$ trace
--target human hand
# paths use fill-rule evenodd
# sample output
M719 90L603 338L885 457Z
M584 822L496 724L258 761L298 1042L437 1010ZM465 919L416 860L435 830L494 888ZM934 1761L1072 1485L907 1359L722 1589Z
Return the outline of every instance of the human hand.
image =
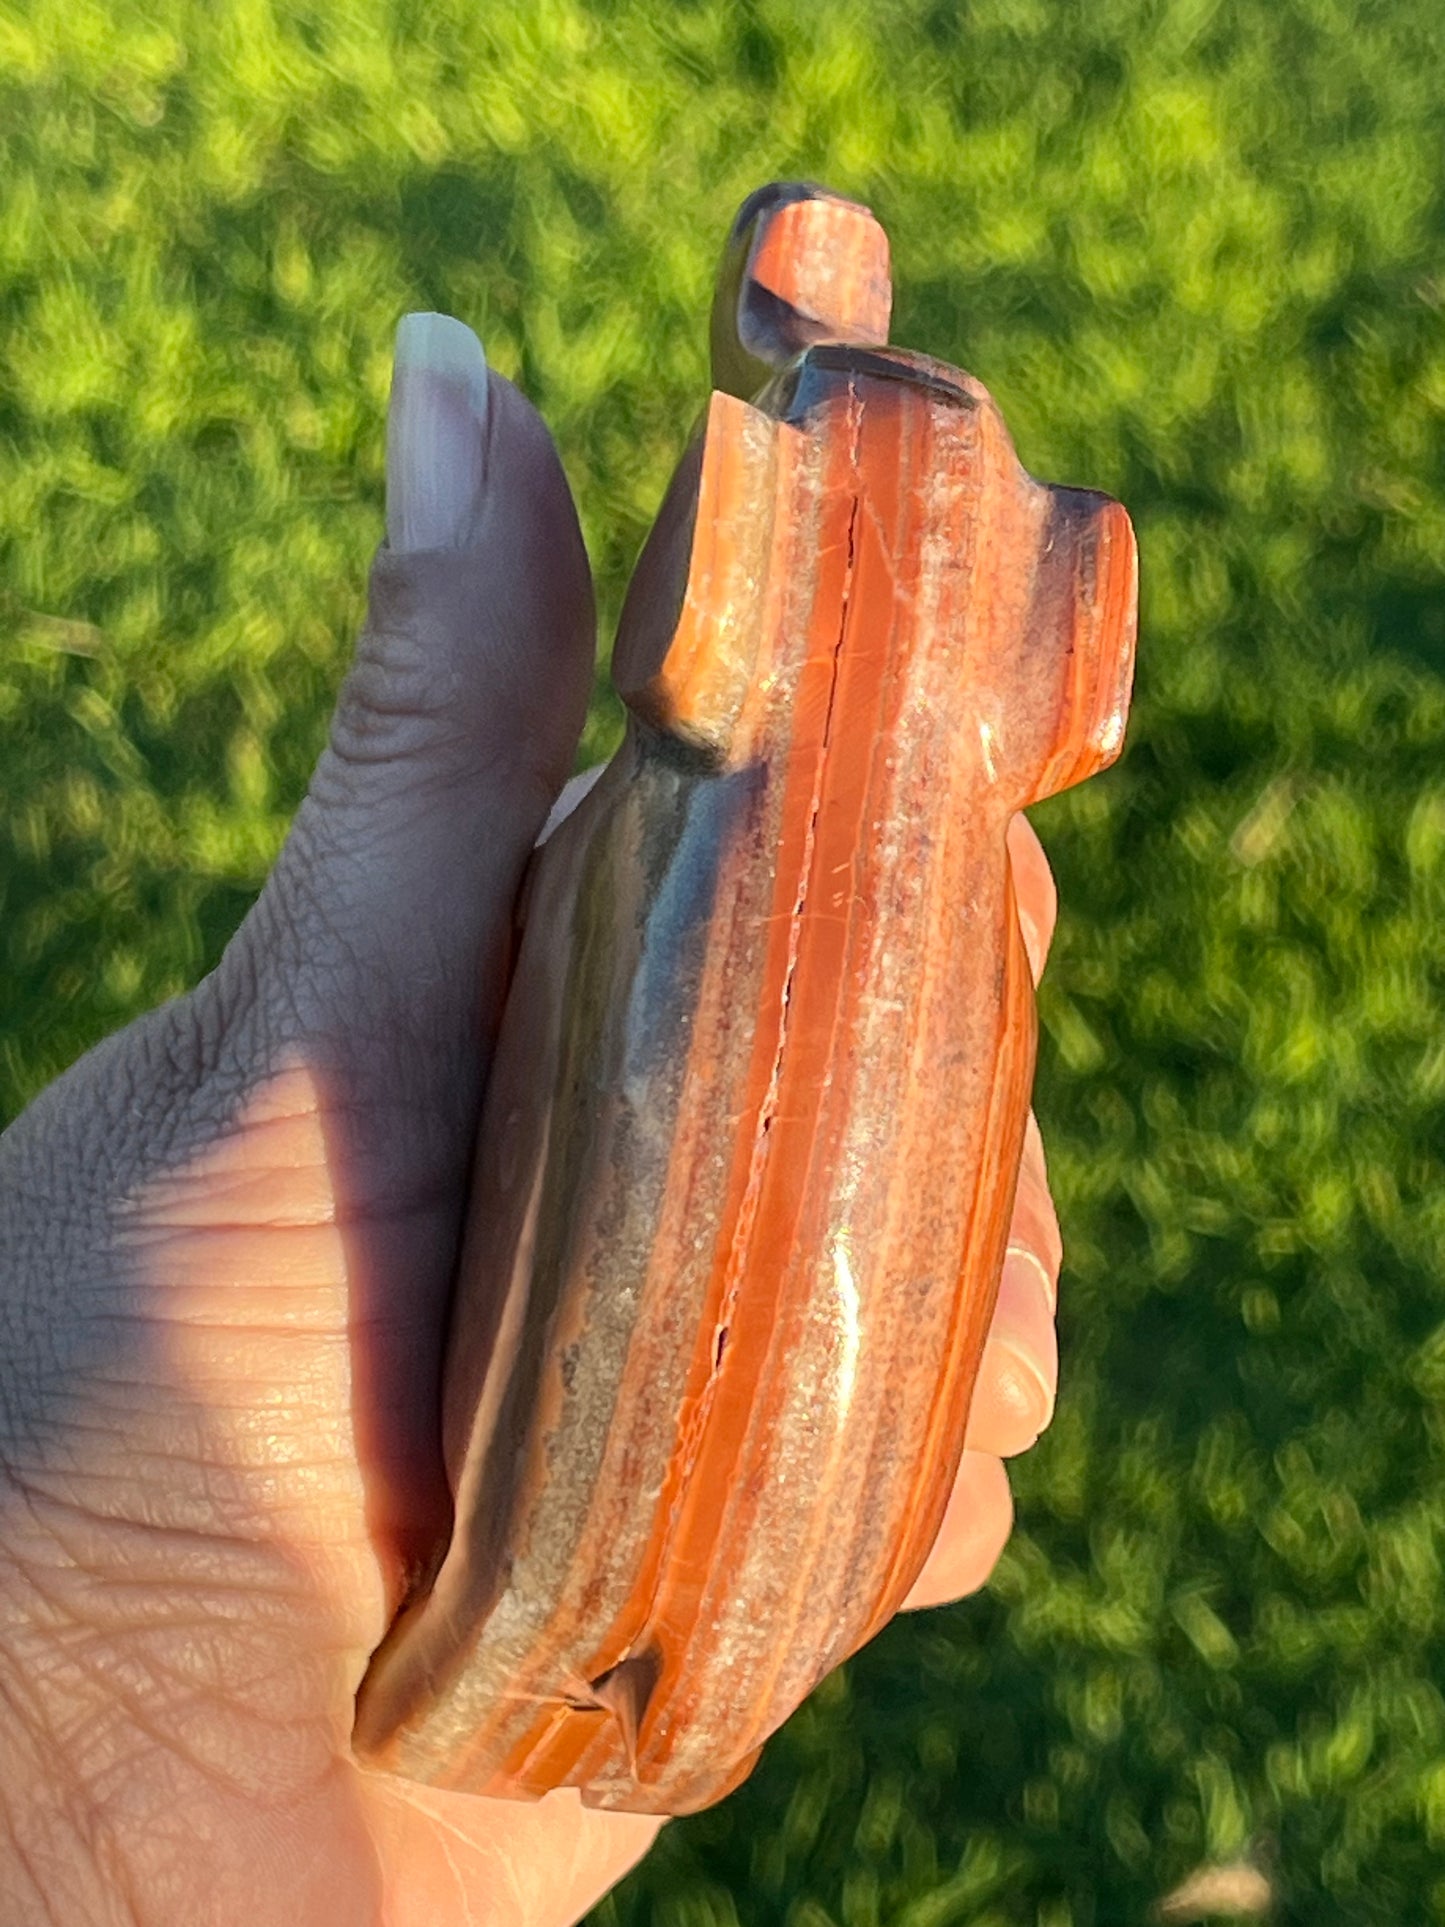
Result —
M480 1096L506 984L514 898L524 864L573 755L592 679L593 597L576 515L549 436L526 401L486 367L460 323L413 317L402 328L389 436L388 539L373 570L370 613L311 787L272 877L214 973L192 992L111 1038L47 1090L0 1141L0 1918L25 1922L426 1927L571 1921L643 1853L658 1823L553 1796L535 1806L470 1798L363 1772L349 1755L353 1697L370 1655L449 1516L439 1445L441 1349ZM908 1603L930 1604L983 1582L1012 1518L1001 1456L1031 1443L1052 1407L1058 1241L1036 1131L1031 1128L1008 1265L975 1400L963 1470L937 1545ZM1020 819L1011 835L1025 935L1037 971L1053 924L1053 887L1036 841Z

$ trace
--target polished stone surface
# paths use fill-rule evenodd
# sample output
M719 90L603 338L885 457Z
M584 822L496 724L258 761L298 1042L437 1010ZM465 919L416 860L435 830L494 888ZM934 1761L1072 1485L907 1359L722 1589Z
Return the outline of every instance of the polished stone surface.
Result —
M615 762L535 863L519 962L489 1093L449 1362L444 1431L458 1514L452 1549L380 1652L362 1694L357 1744L374 1762L442 1785L526 1796L571 1783L593 1804L682 1813L721 1797L814 1683L898 1608L935 1538L952 1481L1004 1251L1034 1062L1034 1008L1004 839L1013 812L1104 767L1121 747L1132 664L1137 566L1128 516L1103 495L1039 485L1020 468L999 412L979 382L927 357L888 348L888 244L868 210L818 191L783 187L751 197L729 242L713 322L715 393L637 566L613 662L632 720Z

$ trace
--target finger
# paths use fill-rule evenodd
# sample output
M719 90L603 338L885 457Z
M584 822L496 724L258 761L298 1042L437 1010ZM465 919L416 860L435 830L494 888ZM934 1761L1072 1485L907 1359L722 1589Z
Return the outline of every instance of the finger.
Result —
M373 565L369 613L314 781L254 920L263 990L279 975L298 1030L352 1035L365 1026L397 1025L450 1082L461 1019L474 1031L480 966L488 1016L495 1016L512 903L520 871L570 764L585 713L594 654L590 575L571 498L547 430L515 388L487 370L476 336L447 317L412 317L399 330L388 452L388 541Z
M589 570L572 500L550 437L530 404L486 367L479 342L459 321L411 316L399 331L388 439L388 540L372 570L369 611L313 782L267 888L200 997L225 1083L250 1091L278 1067L299 1068L327 1139L328 1210L343 1229L352 1334L353 1428L368 1487L368 1518L395 1585L407 1562L423 1557L448 1508L437 1433L441 1342L480 1099L509 967L516 893L528 855L574 755L592 680L594 619Z
M1036 833L1022 814L1016 814L1010 822L1007 844L1011 862L1020 924L1035 985L1041 977L1055 928L1057 913L1057 891L1048 861Z
M903 1610L915 1610L948 1602L978 1590L990 1576L1012 1529L1013 1507L1006 1471L998 1456L966 1449L939 1534L917 1581L904 1601Z
M1061 1253L1058 1225L1049 1191L1041 1135L1031 1112L1027 1125L1014 1211L997 1302L971 1405L964 1454L937 1540L904 1606L912 1609L963 1596L983 1584L1007 1541L1014 1514L1002 1458L1028 1448L1052 1417L1057 1381L1057 1343L1053 1318ZM1047 859L1031 825L1021 813L1010 821L1008 840L1020 926L1035 983L1042 974L1056 921L1057 895Z
M1008 1457L1030 1448L1052 1417L1057 1383L1058 1357L1054 1315L1061 1249L1057 1221L1049 1194L1041 1140L1035 1118L1029 1116L1018 1188L998 1297L970 1409L966 1443L972 1448Z
M967 1425L966 1444L972 1449L1004 1457L1016 1455L1032 1446L1053 1416L1058 1360L1054 1319L1044 1279L1037 1265L1025 1255L1010 1253L1003 1270L996 1309L982 1358Z
M1036 1263L1046 1282L1050 1310L1056 1308L1057 1284L1062 1262L1062 1243L1058 1219L1049 1186L1044 1149L1036 1115L1029 1114L1008 1243L1008 1251L1025 1254Z

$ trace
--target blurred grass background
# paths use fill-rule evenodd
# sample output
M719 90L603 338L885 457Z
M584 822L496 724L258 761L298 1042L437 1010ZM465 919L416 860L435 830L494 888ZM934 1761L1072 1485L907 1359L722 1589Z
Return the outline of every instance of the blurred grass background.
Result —
M303 788L346 657L381 520L384 408L395 319L411 307L460 313L551 421L581 501L607 621L705 382L704 321L716 248L737 201L769 176L805 173L872 202L895 241L897 339L960 362L990 384L1036 474L1109 489L1132 509L1143 545L1143 648L1129 751L1113 774L1038 813L1066 906L1046 988L1039 1102L1066 1232L1064 1393L1052 1433L1016 1473L1020 1528L986 1596L894 1627L804 1708L735 1799L678 1827L597 1919L609 1927L1131 1927L1198 1864L1250 1856L1268 1872L1278 1923L1445 1922L1445 1170L1445 251L1445 29L1436 0L877 0L804 10L786 0L149 0L0 0L0 1111L7 1115L89 1043L208 967L258 886ZM605 748L617 718L600 684L587 751Z

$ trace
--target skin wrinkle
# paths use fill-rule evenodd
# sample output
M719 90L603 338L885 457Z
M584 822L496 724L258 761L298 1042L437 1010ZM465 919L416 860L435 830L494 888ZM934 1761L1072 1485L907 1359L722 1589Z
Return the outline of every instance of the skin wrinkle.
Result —
M1012 1240L1007 1247L1006 1260L1015 1260L1027 1265L1035 1271L1042 1286L1050 1311L1054 1309L1056 1301L1056 1287L1047 1265L1037 1252L1028 1245Z
M40 1919L35 1909L42 1908L48 1921L54 1922L56 1918L49 1905L30 1848L9 1811L7 1803L0 1801L0 1825L9 1848L3 1865L8 1868L18 1862L27 1884L27 1893L23 1896L27 1918ZM0 1884L0 1902L7 1905L20 1899L13 1889Z
M7 1834L28 1883L24 1894L0 1885L0 1904L6 1908L5 1918L54 1927L73 1927L77 1919L95 1923L97 1927L138 1927L139 1919L127 1879L98 1878L87 1881L84 1874L93 1864L99 1872L101 1859L94 1836L77 1828L73 1836L43 1852L37 1844L27 1840L13 1820L5 1819ZM11 1914L8 1910L12 1903L25 1909ZM46 1831L53 1835L57 1829L53 1820Z
M30 1508L37 1525L43 1525L44 1543L53 1544L64 1556L64 1562L81 1578L88 1577L87 1562L96 1556L97 1527L105 1518L83 1499L44 1494ZM178 1549L215 1560L218 1552L215 1530L205 1531L171 1522L141 1521L126 1517L119 1522L135 1544L163 1547L159 1563L175 1577L192 1580L193 1574L174 1572ZM249 1540L237 1530L226 1534L225 1553L239 1562L251 1558L244 1580L234 1582L234 1589L248 1598L253 1610L263 1570L254 1557L267 1551L270 1535L258 1532ZM90 1542L79 1549L67 1539L67 1514L73 1514L82 1528L88 1530ZM37 1573L48 1568L37 1559L26 1562L25 1569L33 1584ZM124 1583L126 1575L106 1574L106 1586ZM33 1477L23 1487L29 1497L33 1490ZM222 1594L230 1588L218 1586Z
M299 1734L287 1706L314 1701L316 1689L299 1685L292 1666L278 1664L273 1651L262 1666L249 1665L239 1702L235 1697L240 1648L214 1624L209 1628L222 1644L199 1645L193 1614L202 1603L214 1614L221 1602L214 1596L192 1595L155 1631L160 1638L183 1641L190 1658L184 1666L162 1664L154 1651L145 1655L135 1624L126 1627L120 1601L107 1589L86 1582L81 1592L62 1574L55 1590L32 1571L29 1581L50 1599L54 1617L85 1615L101 1607L103 1616L88 1645L67 1641L65 1671L70 1684L53 1678L47 1690L54 1722L71 1724L84 1713L74 1709L69 1722L61 1722L58 1699L109 1703L133 1731L146 1737L138 1765L148 1749L172 1753L211 1780L220 1795L254 1794L220 1766L236 1745L235 1722L239 1716L291 1740L290 1753ZM46 1504L32 1488L25 1495L41 1531L66 1552L81 1575L87 1567L115 1569L117 1552L143 1544L142 1563L153 1564L155 1552L149 1527L120 1520L103 1550L95 1544L97 1495L92 1484L87 1494L50 1495ZM274 1511L251 1532L252 1550L233 1588L233 1609L245 1609L247 1641L262 1659L267 1636L255 1623L261 1602L257 1590L280 1587L287 1602L280 1616L295 1628L295 1605L314 1588L316 1578L288 1577L266 1550L274 1545L279 1522ZM135 1389L149 1401L180 1371L210 1377L205 1348L226 1337L226 1331L207 1324L200 1334L187 1326L184 1299L171 1295L164 1325L141 1321L150 1340L168 1328L173 1342L165 1348L171 1359L158 1388L154 1370ZM98 1732L86 1752L97 1756L85 1762L87 1782L104 1790L106 1772L123 1772L123 1762L115 1761L114 1738ZM213 1446L203 1445L192 1466L204 1494L202 1510L210 1515L214 1542L218 1471ZM242 1451L240 1465L228 1464L222 1475L226 1488L232 1488L242 1516L255 1505L245 1500L248 1452ZM342 1369L347 1357L344 1334L324 1327L315 1334L300 1333L304 1342L337 1348ZM350 1669L355 1676L356 1628L325 1642L341 1660L352 1654ZM229 1416L212 1401L200 1426L198 1444ZM119 1670L112 1628L124 1628L132 1667ZM285 1107L292 1117L314 1124L316 1106L310 1100ZM332 1748L318 1740L307 1745L315 1764L326 1760ZM301 1160L302 1167L319 1176L327 1170L324 1155ZM68 1533L57 1516L57 1505L80 1523L81 1531ZM170 1439L167 1472L172 1482L177 1471L176 1439ZM270 1756L273 1787L277 1746L269 1741L259 1752ZM337 1469L347 1469L344 1455L327 1454ZM264 1464L269 1440L258 1438L257 1451ZM243 1382L234 1401L243 1409L247 1388ZM215 1697L229 1678L231 1692L224 1701ZM248 1759L257 1749L247 1745L241 1756ZM297 1330L288 1326L284 1336L294 1340ZM276 1468L270 1465L266 1482L272 1483ZM116 1484L118 1497L123 1490L123 1472ZM235 1542L232 1537L228 1556L234 1558ZM294 1771L281 1776L295 1783ZM205 1534L194 1535L204 1546Z
M293 1708L306 1691L306 1680L292 1673L282 1690L278 1681L274 1716L243 1699L157 1665L153 1656L131 1642L120 1665L113 1640L99 1639L68 1652L67 1678L56 1685L53 1697L64 1702L40 1709L48 1727L62 1738L66 1770L104 1804L108 1787L127 1798L157 1763L184 1766L224 1797L265 1798L274 1805L298 1796L330 1768L336 1737L318 1728L308 1735L282 1707L288 1701ZM237 1721L247 1730L259 1729L264 1743L237 1747Z
M184 1531L188 1513L204 1506L206 1520L223 1522L228 1538L244 1540L258 1514L256 1499L261 1496L267 1516L289 1498L311 1502L319 1496L347 1501L355 1470L348 1457L326 1465L312 1452L293 1445L279 1425L275 1426L276 1449L264 1458L258 1451L249 1465L239 1456L227 1470L231 1477L193 1477L187 1489L141 1504L133 1500L111 1503L107 1494L134 1495L137 1483L147 1479L174 1482L178 1465L186 1463L160 1449L136 1457L129 1485L123 1473L71 1466L63 1475L81 1488L73 1504L96 1519L151 1529L163 1525ZM200 1460L185 1464L189 1472L207 1474L214 1468ZM254 1435L262 1447L273 1434L270 1427L255 1427ZM254 1534L260 1542L271 1535L263 1528Z
M310 1782L268 1791L263 1784L239 1790L247 1820L239 1839L227 1839L227 1816L237 1805L237 1798L223 1785L215 1786L209 1799L204 1779L198 1788L193 1768L181 1777L181 1760L166 1755L164 1794L154 1814L145 1817L151 1848L143 1875L121 1846L126 1832L135 1828L127 1784L122 1783L111 1802L101 1806L106 1842L131 1885L144 1896L144 1919L171 1927L171 1923L196 1917L197 1909L214 1907L210 1877L198 1888L196 1866L223 1872L233 1883L238 1872L249 1890L295 1894L299 1903L300 1872L295 1852L285 1849L286 1824L293 1812L329 1803L335 1773L334 1762L319 1770ZM282 1914L259 1916L281 1922Z
M99 1579L86 1568L45 1567L34 1561L22 1567L36 1599L51 1610L46 1639L63 1638L76 1645L92 1634L108 1636L118 1631L141 1639L151 1631L212 1636L223 1629L230 1640L252 1644L302 1624L307 1593L275 1582L276 1560L272 1558L243 1567L244 1577L225 1579L212 1570L197 1575L167 1570L164 1592L155 1578L145 1581L133 1573ZM326 1622L321 1621L312 1636L318 1650L343 1651L355 1640L357 1628L337 1626L328 1641Z
M41 1807L30 1809L30 1816L49 1834L62 1820L74 1837L57 1861L82 1881L87 1864L99 1867L105 1857L101 1847L103 1828L102 1809L90 1798L83 1777L76 1774L70 1748L63 1748L63 1735L39 1740L39 1761L45 1762L49 1750L49 1771L42 1763L35 1777L51 1796ZM22 1862L35 1888L35 1897L45 1905L51 1898L65 1902L54 1876L44 1877L36 1865L35 1852L22 1840L16 1819L6 1810L6 1820L21 1851ZM127 1900L128 1881L104 1882L92 1896L110 1919L113 1904ZM32 1739L47 1732L46 1722L34 1718L29 1722L5 1723L5 1739L13 1740L18 1728ZM102 1917L98 1911L72 1912L67 1902L53 1917L68 1922ZM0 1696L14 1706L10 1681L0 1682Z
M93 1642L110 1654L109 1642L118 1631L140 1646L156 1633L170 1638L183 1634L186 1648L200 1651L207 1640L224 1640L232 1653L264 1649L276 1633L297 1628L296 1597L256 1584L244 1600L245 1611L203 1611L204 1606L232 1608L234 1595L222 1590L192 1589L188 1608L177 1610L171 1600L150 1602L150 1625L135 1617L121 1618L109 1585L103 1586L84 1573L81 1584L65 1590L53 1578L48 1582L31 1571L27 1573L36 1599L49 1608L50 1618L43 1643L34 1639L34 1627L26 1627L29 1676L38 1683L46 1680L46 1661L53 1659L57 1677L66 1664L75 1664ZM327 1644L317 1640L307 1662L318 1656L345 1654L354 1643L354 1631L350 1638L339 1633ZM278 1656L269 1670L276 1671L281 1662ZM100 1608L87 1615L86 1605Z
M155 1400L171 1396L175 1384L158 1372L141 1381L97 1376L80 1389L89 1395L90 1411L102 1413L98 1419L77 1413L70 1425L66 1454L56 1467L56 1454L50 1455L54 1469L76 1474L71 1448L77 1439L114 1440L118 1427L133 1433L125 1458L116 1462L120 1477L139 1461L193 1474L203 1481L201 1495L210 1503L223 1503L241 1495L240 1474L281 1468L270 1449L261 1464L241 1450L217 1449L214 1427L209 1435L196 1415L155 1410ZM266 1385L266 1405L258 1412L254 1402L217 1395L208 1415L212 1421L229 1417L231 1411L270 1446L270 1429L285 1409L304 1420L314 1402L295 1397L289 1409L280 1405L280 1389L272 1381ZM324 1358L340 1350L331 1334L318 1334L303 1325L287 1332L287 1343L307 1341L317 1344ZM292 1462L319 1468L334 1460L331 1452L317 1449L325 1433L307 1440L307 1455ZM94 1395L107 1388L138 1395L117 1397L109 1414ZM105 1479L107 1465L93 1459L84 1466L85 1477ZM335 1443L340 1444L342 1423L333 1417L328 1422ZM214 1350L215 1327L202 1327L208 1350ZM318 1383L335 1381L335 1370L318 1375ZM352 1470L344 1449L338 1456L345 1470ZM172 1319L167 1329L178 1332L181 1321ZM236 1445L244 1443L245 1430L234 1436Z
M236 1046L280 1079L303 1051L314 1086L306 1098L305 1113L323 1124L314 1167L328 1176L327 1220L343 1231L440 1209L455 1217L462 1133L474 1128L484 1054L475 1043L474 997L446 993L467 1012L461 1031L442 1039L432 1034L416 1010L422 988L378 990L371 967L319 970L309 954L319 943L346 948L347 940L329 918L297 901L279 917L292 931L285 944L267 944L264 933L294 889L279 871L256 908L257 930L245 926L237 943L241 949L265 948L268 967L286 982L281 1006L256 1011L251 1034ZM397 1160L377 1142L383 1118L392 1129L405 1118L407 1157ZM342 1026L331 1012L371 1008L371 1023ZM337 1173L355 1165L354 1182L337 1190ZM457 1074L458 1052L471 1054L468 1073ZM257 1080L253 1069L248 1102L255 1099ZM310 920L311 936L295 929Z
M142 1921L142 1912L137 1889L137 1884L117 1838L111 1830L102 1828L93 1846L93 1851L97 1866L105 1870L108 1887L115 1893L118 1904L123 1906L125 1927Z

